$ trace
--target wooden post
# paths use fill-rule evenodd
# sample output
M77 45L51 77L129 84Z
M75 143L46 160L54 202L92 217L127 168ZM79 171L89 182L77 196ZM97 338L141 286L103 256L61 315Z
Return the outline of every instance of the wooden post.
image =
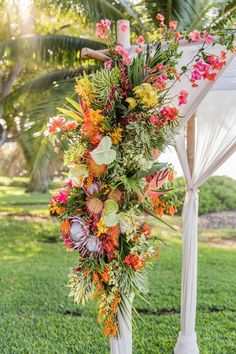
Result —
M124 48L129 48L130 46L130 24L128 20L118 20L117 23L117 44L121 44Z
M187 123L187 153L188 161L191 175L192 177L194 165L195 151L195 124L196 114L194 113Z

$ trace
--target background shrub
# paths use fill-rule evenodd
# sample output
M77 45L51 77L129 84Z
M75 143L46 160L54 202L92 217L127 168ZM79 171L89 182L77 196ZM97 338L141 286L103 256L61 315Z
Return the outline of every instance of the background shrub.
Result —
M213 176L206 181L200 188L199 193L199 215L225 210L229 210L236 209L236 180L229 177L223 176ZM177 196L178 200L182 201L182 206L179 207L179 213L181 213L184 200L185 188L185 180L181 177L176 179L175 184L175 192Z

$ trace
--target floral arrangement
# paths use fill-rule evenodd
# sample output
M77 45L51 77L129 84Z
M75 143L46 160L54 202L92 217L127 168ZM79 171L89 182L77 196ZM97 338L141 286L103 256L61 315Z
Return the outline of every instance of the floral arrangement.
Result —
M54 144L60 144L63 140L65 147L65 164L68 169L68 177L64 187L51 197L50 212L58 216L61 223L60 229L65 246L78 254L78 264L72 269L70 277L71 296L75 302L84 304L91 299L98 299L98 323L104 323L104 334L117 337L119 332L117 315L118 311L125 312L125 302L132 293L147 293L148 283L145 269L155 259L159 257L159 243L151 228L141 217L144 212L164 222L162 218L164 214L176 214L178 203L173 192L173 168L167 164L158 163L158 157L172 141L177 132L180 118L179 106L187 103L189 93L183 90L179 92L177 105L173 105L173 98L170 94L170 88L181 79L182 74L188 77L193 87L197 87L199 80L213 80L225 63L226 52L222 52L220 57L209 53L209 47L215 43L214 39L209 33L194 31L184 36L190 41L203 40L203 45L190 63L178 72L176 68L180 58L179 41L185 37L176 30L178 22L172 21L168 26L164 24L164 17L158 13L157 20L161 23L157 35L158 41L151 46L144 46L144 37L138 36L135 54L132 58L129 51L120 45L111 45L109 49L110 60L105 62L104 67L89 77L85 74L76 82L75 91L78 99L67 98L67 107L58 109L64 115L50 118L47 129ZM102 20L97 26L97 36L102 39L107 39L111 34L111 20ZM224 40L228 49L232 46L232 41L226 36ZM121 31L127 31L126 25L122 25ZM162 47L164 41L168 44Z

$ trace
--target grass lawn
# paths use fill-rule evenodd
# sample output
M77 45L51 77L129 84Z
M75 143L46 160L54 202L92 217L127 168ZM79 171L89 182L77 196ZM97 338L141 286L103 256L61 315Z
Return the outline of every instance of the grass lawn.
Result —
M76 264L76 253L66 252L63 248L60 241L54 242L58 233L56 222L15 218L10 216L0 216L1 230L0 257L0 354L84 354L109 353L109 346L100 329L97 325L95 304L90 304L84 307L75 305L68 297L67 276L70 267ZM137 325L133 330L133 354L171 354L179 332L181 254L180 227L180 218L174 218L173 222L178 229L176 233L159 224L155 225L157 234L165 240L166 245L161 247L161 257L150 271L150 285L149 304L137 298L135 304L142 317L142 321L135 315ZM202 354L236 354L236 271L236 250L211 247L206 243L201 242L199 248L199 270L197 326L198 342ZM48 196L28 196L20 193L4 192L0 189L0 211L11 204L11 214L17 214L14 203L28 198L31 204L25 207L21 214L31 214L34 204L36 213L46 215L45 205L41 210L36 208L39 198L45 201ZM205 237L201 232L201 240Z

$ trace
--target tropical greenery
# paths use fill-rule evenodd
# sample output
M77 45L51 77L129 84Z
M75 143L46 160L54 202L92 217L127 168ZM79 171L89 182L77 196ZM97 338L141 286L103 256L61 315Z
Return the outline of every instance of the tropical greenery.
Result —
M219 211L236 209L236 182L235 180L225 176L213 176L202 185L199 190L199 214L202 215L208 213L217 212ZM178 200L182 201L183 206L183 202L185 193L185 183L183 178L179 178L175 180L175 192L177 196ZM179 209L179 213L181 213L182 209L180 205Z

